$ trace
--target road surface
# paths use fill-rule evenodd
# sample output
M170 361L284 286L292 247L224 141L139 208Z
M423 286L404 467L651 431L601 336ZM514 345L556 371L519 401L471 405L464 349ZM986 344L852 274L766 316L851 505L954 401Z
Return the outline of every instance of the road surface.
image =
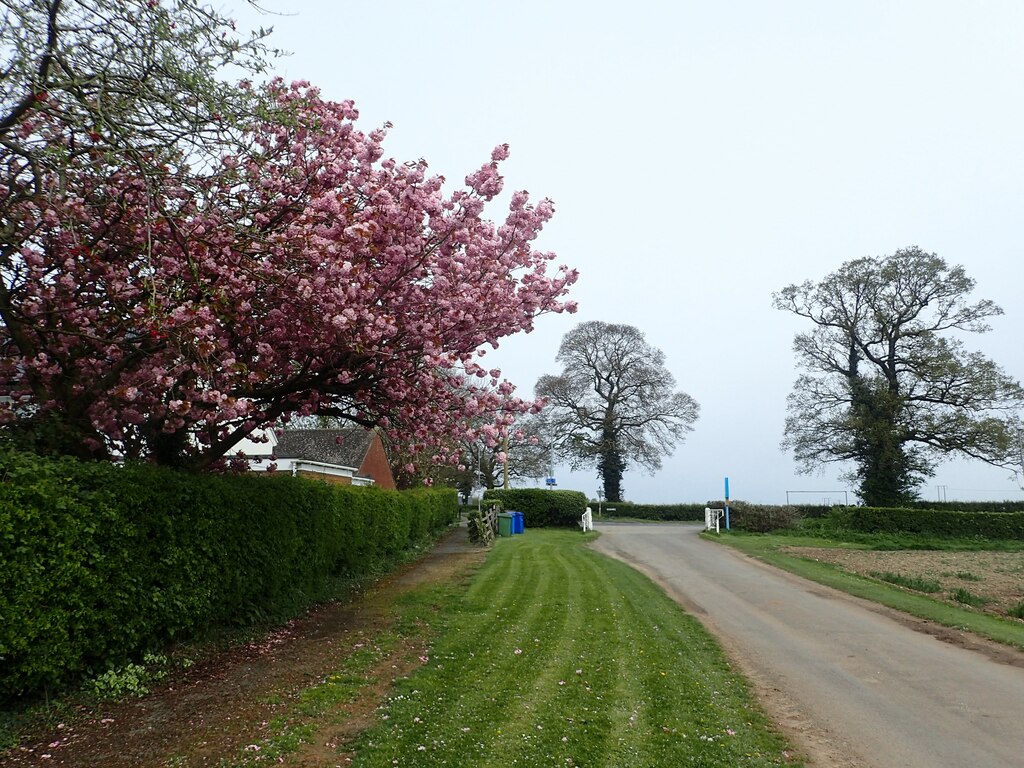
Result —
M626 561L652 577L717 636L739 667L758 690L764 706L796 745L802 748L814 765L847 768L1024 768L1024 667L996 662L982 653L955 646L910 628L857 599L769 567L730 548L700 538L700 525L601 524L596 549Z

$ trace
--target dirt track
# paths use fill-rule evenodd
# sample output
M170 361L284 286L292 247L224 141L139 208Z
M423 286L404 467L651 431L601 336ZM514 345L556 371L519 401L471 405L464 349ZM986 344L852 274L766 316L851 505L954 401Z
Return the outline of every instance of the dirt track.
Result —
M261 743L273 718L289 710L296 695L337 669L356 650L373 643L376 635L387 630L394 618L391 606L398 597L420 584L448 582L466 577L485 557L486 551L470 544L464 527L446 534L431 551L418 560L401 567L355 600L324 605L256 641L215 655L144 698L105 702L80 710L69 723L46 729L19 747L0 752L0 766L66 766L76 768L145 768L165 766L188 768L233 764L245 754L246 745ZM334 767L342 762L337 747L371 722L371 715L394 678L409 673L422 664L423 647L402 643L367 675L373 682L339 712L336 722L321 723L316 739L288 758L291 765Z
M766 709L816 766L850 768L1017 768L1024 765L1024 654L1002 649L989 654L967 649L910 628L888 612L854 598L776 570L731 549L700 539L696 525L599 525L598 549L626 561L648 574L713 631L758 690Z

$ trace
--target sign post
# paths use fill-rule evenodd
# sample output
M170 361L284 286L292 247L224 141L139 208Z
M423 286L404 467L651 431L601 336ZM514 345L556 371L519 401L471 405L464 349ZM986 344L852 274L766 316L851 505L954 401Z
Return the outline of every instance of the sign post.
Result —
M725 509L724 508L725 516L725 526L726 530L730 530L730 518L729 495L729 478L725 476L724 481Z

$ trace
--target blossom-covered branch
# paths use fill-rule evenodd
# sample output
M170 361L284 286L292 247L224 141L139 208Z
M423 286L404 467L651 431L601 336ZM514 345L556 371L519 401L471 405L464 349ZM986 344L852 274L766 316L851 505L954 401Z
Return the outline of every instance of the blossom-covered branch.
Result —
M324 101L309 84L274 82L259 93L274 118L251 125L231 151L207 160L203 172L191 171L185 155L152 176L120 154L96 150L42 175L39 194L10 194L12 176L0 191L10 235L0 261L0 394L11 398L1 418L66 452L102 457L115 453L200 469L214 464L246 434L294 414L327 413L386 428L391 439L419 449L440 444L444 435L464 435L466 420L490 413L499 425L538 405L514 399L513 386L479 364L479 354L509 334L531 329L538 315L575 309L565 296L577 273L565 267L549 269L554 255L533 249L533 242L554 210L549 200L531 203L525 192L513 193L505 221L497 225L483 218L484 207L502 190L499 164L508 154L503 145L450 196L422 162L402 163L383 157L384 131L360 132L353 103ZM67 135L58 119L41 110L22 129L57 142ZM465 387L462 375L478 380L480 387Z

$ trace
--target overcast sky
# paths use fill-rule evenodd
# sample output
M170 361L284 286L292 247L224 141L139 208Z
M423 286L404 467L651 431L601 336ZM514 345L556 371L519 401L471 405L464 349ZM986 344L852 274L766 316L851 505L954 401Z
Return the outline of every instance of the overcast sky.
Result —
M791 349L793 335L807 326L771 307L771 293L789 284L824 277L846 261L917 245L963 267L978 282L974 297L992 299L1005 310L991 333L968 340L1019 379L1024 377L1024 4L1019 1L720 2L654 0L569 2L261 0L262 6L287 13L260 17L237 0L231 0L240 26L273 25L273 43L293 52L275 67L286 79L309 79L330 99L355 99L364 130L391 121L386 153L401 160L426 159L433 170L456 182L487 160L494 145L509 142L513 155L503 166L507 187L554 199L557 213L538 245L582 273L574 291L579 314L541 318L534 333L509 339L487 357L528 397L540 375L560 371L554 360L562 335L585 319L633 324L663 351L679 386L702 405L696 428L655 476L631 469L623 480L627 499L640 502L703 501L721 496L725 475L733 498L780 504L791 490L792 501L844 500L836 467L818 476L798 476L792 457L779 449L788 392L797 374ZM924 498L995 499L1024 497L1007 472L975 462L950 462L921 489ZM556 470L559 486L596 494L596 475Z

